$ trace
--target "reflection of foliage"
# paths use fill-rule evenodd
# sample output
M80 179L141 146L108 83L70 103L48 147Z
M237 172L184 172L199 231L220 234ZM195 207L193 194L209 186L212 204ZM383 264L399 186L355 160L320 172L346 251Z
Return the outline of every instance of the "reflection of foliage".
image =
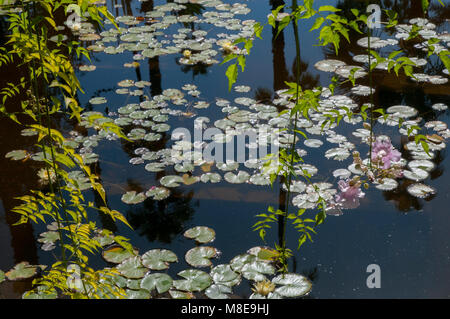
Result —
M143 207L134 209L128 212L128 219L133 228L141 235L145 235L149 241L158 241L164 243L171 243L174 238L184 230L184 223L191 219L195 211L193 207L196 203L190 203L195 192L191 191L185 195L178 191L172 190L172 195L167 199L160 201L155 201L149 198L144 202Z
M208 67L212 66L204 63L195 63L197 64L189 65L183 65L182 64L181 69L183 73L188 73L192 71L193 77L200 74L207 74L208 72ZM176 63L179 65L181 65L178 61L178 59L176 59Z

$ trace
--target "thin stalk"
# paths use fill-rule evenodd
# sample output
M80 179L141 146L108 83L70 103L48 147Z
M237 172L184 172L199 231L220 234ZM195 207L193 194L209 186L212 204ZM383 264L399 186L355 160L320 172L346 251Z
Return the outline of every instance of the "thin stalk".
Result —
M286 207L285 215L280 217L282 224L280 238L280 246L283 253L286 251L286 226L285 217L289 214L290 198L291 192L292 172L290 169L288 176L287 186ZM299 100L300 88L300 45L298 29L298 23L295 18L293 22L295 40L296 50L296 70L295 75L297 87L296 88L296 98L295 105L297 105ZM294 159L295 147L297 140L297 128L298 112L296 112L294 118L294 131L293 129L294 136L290 151L290 167L292 168L294 163ZM297 0L292 0L292 10L294 11L298 8ZM283 264L286 264L286 261L284 260ZM284 271L288 271L285 268Z

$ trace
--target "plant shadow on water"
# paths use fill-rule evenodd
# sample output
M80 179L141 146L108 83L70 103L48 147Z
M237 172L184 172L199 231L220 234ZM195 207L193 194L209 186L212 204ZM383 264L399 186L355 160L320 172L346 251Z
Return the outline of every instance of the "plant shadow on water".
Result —
M79 144L79 152L92 160L90 167L105 185L108 203L125 214L134 231L116 225L110 217L100 214L94 218L105 229L128 236L150 266L120 264L120 273L129 280L124 285L129 296L146 298L155 287L165 297L169 289L164 286L145 286L136 272L150 268L155 276L148 279L161 283L153 264L157 248L174 251L178 259L167 273L173 278L186 269L206 265L213 275L227 277L208 288L207 297L249 298L253 282L263 282L264 275L274 275L273 266L242 254L254 246L273 257L278 252L260 245L298 247L299 232L289 227L288 215L278 216L277 225L264 242L251 230L256 221L255 214L266 213L268 204L282 212L302 208L300 193L283 188L289 177L282 177L272 185L249 174L238 174L240 168L206 161L192 166L171 161L169 150L184 150L191 146L173 138L170 130L184 126L194 135L194 118L204 117L205 127L244 129L253 125L273 121L274 127L288 127L281 121L274 121L276 114L286 109L287 101L280 101L287 82L297 82L304 91L329 84L331 76L313 66L320 60L336 59L350 66L369 65L362 57L368 49L356 42L362 36L354 31L349 34L352 41L341 40L338 56L332 45L311 47L316 41L308 31L312 24L300 28L300 52L296 52L293 28L264 30L261 41L256 39L244 73L237 79L243 87L228 92L223 69L218 63L227 56L228 44L216 40L237 39L219 32L241 32L246 25L239 20L240 30L217 18L233 19L226 5L203 6L182 1L149 1L140 2L124 1L121 5L112 1L107 5L127 32L116 35L109 24L95 30L102 41L82 41L90 51L96 69L90 72L77 71L87 95L78 97L85 105L84 126L64 119L64 132L77 131L72 140ZM328 218L318 229L313 241L293 250L287 266L289 272L304 275L312 284L312 290L306 298L449 297L450 291L444 284L450 276L449 251L446 228L449 224L446 198L449 192L446 173L446 150L435 145L431 159L417 153L408 134L398 129L398 118L389 123L380 116L373 124L374 135L386 134L408 164L409 174L394 180L396 187L367 190L357 209L344 211L342 216ZM372 103L386 114L391 114L389 107L401 105L413 107L429 132L427 137L432 147L437 138L431 135L446 129L433 129L448 122L448 110L440 110L438 104L450 105L449 82L437 85L426 81L412 81L401 71L398 76L381 68L375 68L370 77L357 78L358 90L348 81L336 87L334 95L347 98L344 102L356 105L353 111L360 111L364 104ZM9 211L18 204L12 199L37 186L36 168L29 165L22 176L23 164L2 157L1 174L5 179L0 193L5 217L0 222L0 233L9 234L11 247L0 247L9 257L0 268L6 270L25 260L36 266L50 258L36 247L33 232L46 230L29 225L11 226L16 222ZM300 139L301 148L320 173L311 177L312 184L337 184L333 155L324 160L323 149L335 146L341 136L348 143L358 144L363 159L370 146L362 144L365 132L354 135L356 122L343 120L338 134L328 136L305 124L311 140L307 143ZM211 285L201 271L182 273L170 293L173 298L187 298ZM96 112L102 113L122 128L129 141L105 134L86 119ZM251 10L248 18L265 22L267 13L287 3L280 0L264 1L254 0L245 3ZM8 124L2 136L13 134L21 138L2 143L2 154L17 148L32 150L34 142L21 135L20 128ZM401 1L392 6L401 24L423 15L422 8L413 1ZM185 233L200 224L215 230L214 242L194 243ZM382 289L368 289L366 266L374 263L382 266ZM432 5L430 21L439 29L448 30L447 9ZM352 18L350 7L365 12L365 4L354 1L328 1L343 12L343 17ZM419 59L427 59L427 53L403 39L393 47ZM289 297L301 295L297 277L286 283L277 277L278 289ZM19 297L31 287L9 287L20 282L0 283L2 295ZM445 66L434 56L422 72L442 76ZM383 39L392 37L395 32L376 29L372 35ZM86 194L100 209L102 200L95 191ZM88 62L73 57L74 64L81 66ZM231 293L231 287L237 283L237 276L243 283ZM209 20L205 27L195 21L200 18ZM185 4L181 10L163 6ZM138 36L150 32L162 32L157 36ZM301 293L311 291L305 281ZM374 95L367 94L366 87L372 87ZM255 167L247 162L243 165L253 171ZM251 96L250 101L233 99ZM105 245L105 251L114 252L113 248ZM252 35L248 28L242 37ZM416 168L425 175L417 177ZM104 261L96 260L100 268ZM288 287L295 291L289 296ZM234 155L239 151L234 144Z

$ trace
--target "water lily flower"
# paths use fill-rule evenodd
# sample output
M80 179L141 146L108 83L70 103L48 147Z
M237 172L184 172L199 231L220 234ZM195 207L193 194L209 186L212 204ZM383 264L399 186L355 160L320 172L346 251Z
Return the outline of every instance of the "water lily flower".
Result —
M38 178L39 176L39 183L42 185L46 185L50 182L54 183L56 180L56 176L55 172L51 169L41 168L37 173Z
M188 59L192 57L191 56L192 52L189 50L184 50L183 52L183 56Z
M225 53L229 53L234 52L238 50L238 47L233 45L230 41L226 41L222 43L221 42L221 46Z
M379 162L383 164L383 169L389 169L392 163L399 161L401 157L401 153L393 147L389 138L378 137L372 145L372 149L371 156L372 161Z

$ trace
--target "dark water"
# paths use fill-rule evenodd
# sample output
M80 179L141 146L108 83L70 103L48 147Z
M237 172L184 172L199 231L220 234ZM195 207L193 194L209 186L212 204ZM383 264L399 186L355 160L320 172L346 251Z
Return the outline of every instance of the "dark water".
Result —
M414 198L406 192L407 180L400 180L399 188L389 193L370 188L357 209L347 211L340 217L329 216L313 238L315 242L306 244L297 252L297 233L288 226L287 246L293 250L294 256L290 261L290 271L307 274L314 282L311 298L450 298L450 234L449 185L447 150L442 150L434 160L437 165L425 183L437 189L437 194L428 200ZM213 245L223 253L214 264L227 263L234 257L252 247L265 244L251 228L256 221L255 215L266 211L268 205L279 206L279 187L228 184L224 181L217 184L197 184L175 188L170 198L160 203L148 200L142 204L130 206L123 203L120 198L128 190L144 190L159 183L154 175L144 171L142 166L132 166L128 162L137 146L126 142L102 141L96 151L101 157L95 169L100 175L106 190L109 207L123 212L135 230L113 225L110 221L100 217L96 220L100 227L116 230L122 235L128 237L141 253L153 248L169 248L179 256L180 262L170 267L173 274L188 267L182 257L194 244L182 236L187 228L199 225L209 226L217 232ZM132 52L117 55L93 54L93 63L98 67L95 72L79 73L82 86L86 94L79 97L83 105L96 111L105 111L105 105L89 105L88 100L95 95L107 97L109 112L127 104L140 102L138 97L118 95L114 93L118 82L124 79L152 81L152 87L144 93L153 96L168 88L179 88L188 82L197 85L204 99L212 103L217 96L231 100L242 95L233 91L229 92L224 66L216 65L199 70L180 66L173 55L141 60L139 69L123 69L123 63L132 61ZM3 155L11 150L31 146L34 140L20 135L20 128L2 117L0 121L0 197L0 269L7 271L17 263L26 260L33 264L50 264L53 260L51 253L41 251L34 239L45 229L40 225L11 226L17 219L9 210L19 203L13 198L37 187L36 166L30 162L22 163L5 159ZM284 81L293 81L295 54L295 46L292 27L288 28L275 39L271 28L266 27L262 35L263 39L255 41L252 53L248 60L245 73L239 75L237 85L249 85L253 89L246 95L257 99L274 96L274 92L285 87ZM386 106L401 104L416 107L424 118L440 120L449 124L448 112L435 112L429 107L437 101L450 105L450 84L431 87L395 79L393 75L375 74L376 104ZM318 32L308 32L314 21L307 21L300 24L302 85L306 87L330 84L331 75L314 69L314 63L327 57L332 58L332 49L314 46ZM268 12L284 1L245 1L252 10L244 19L265 20ZM123 8L113 8L113 3L107 3L114 14L142 16L144 11L149 10L152 2L122 1ZM316 181L336 182L327 169L332 161L310 150L307 160L321 168ZM399 1L400 18L404 21L421 15L420 1ZM366 284L366 267L372 263L381 266L381 288L369 289ZM20 297L27 283L7 283L0 286L0 297ZM364 51L353 42L342 45L339 58L351 65L352 54L360 54ZM449 5L435 13L439 22L438 30L448 30ZM384 134L391 134L393 145L401 149L405 142L395 129L383 129ZM223 117L212 104L208 109L199 110L198 114L214 120ZM192 118L176 118L168 122L171 126L192 128ZM272 247L277 241L277 226L267 235L266 244ZM170 143L170 135L152 147L156 150L164 148ZM235 292L244 297L250 294L249 286L243 286ZM341 131L352 142L358 141L344 125ZM342 6L361 5L359 1L330 2ZM71 122L60 122L67 131L74 129ZM10 68L7 77L14 77L14 68ZM166 1L154 1L154 5L162 4Z

